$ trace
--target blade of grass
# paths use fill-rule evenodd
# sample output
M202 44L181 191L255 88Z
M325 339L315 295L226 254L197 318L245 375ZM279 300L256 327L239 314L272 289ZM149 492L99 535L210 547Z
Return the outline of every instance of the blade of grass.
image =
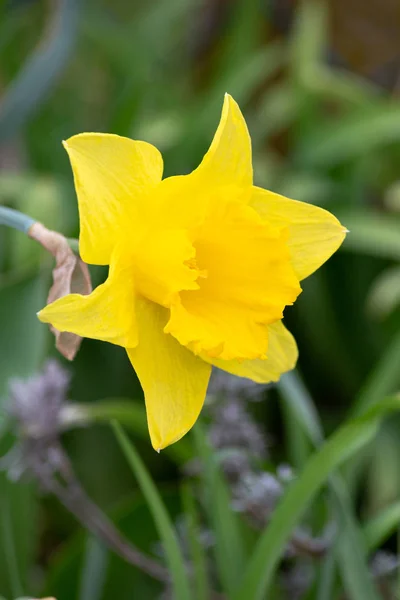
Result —
M15 545L14 540L9 500L9 495L6 489L2 499L2 504L0 512L1 521L1 525L0 529L1 533L2 543L7 564L10 587L14 597L22 596L24 592L20 574ZM5 487L8 487L7 483Z
M382 398L400 387L400 372L399 367L400 345L400 329L394 336L380 360L372 371L351 409L351 416L356 416L361 414L366 410L378 402Z
M144 496L152 513L157 529L164 547L171 577L174 593L175 600L190 600L192 596L189 579L181 549L172 523L161 497L144 464L132 444L119 424L113 421L112 425L114 432L124 454L138 482Z
M128 398L109 398L93 403L83 404L71 403L64 408L62 414L62 423L64 429L68 429L78 426L85 426L91 423L109 423L113 420L117 421L141 438L147 441L149 437L146 414L144 404ZM185 439L177 443L170 446L165 449L166 454L173 460L179 464L186 462L192 458L193 454L191 446Z
M316 494L334 471L349 458L373 438L376 433L382 419L388 413L400 410L400 399L388 398L361 418L348 422L337 430L310 459L297 479L291 484L272 516L271 521L262 535L249 562L239 589L234 596L234 600L261 600L265 598L280 558L294 528ZM368 594L363 596L363 600L372 599L376 600L378 596L372 592L373 588Z
M321 565L316 591L316 600L332 600L332 592L334 584L336 568L334 552L329 552Z
M306 388L297 373L293 371L283 376L278 384L278 390L284 402L291 410L295 415L298 422L302 427L316 447L323 442L324 433L314 404Z
M73 50L78 28L78 14L80 3L76 0L60 0L54 4L53 12L48 27L36 48L7 90L1 104L0 115L0 139L10 138L15 134L40 105L63 72Z
M323 1L318 1L302 0L296 12L296 18L290 42L291 51L290 54L290 61L293 75L301 79L306 78L308 73L322 62L328 37L327 24L327 3Z
M400 329L394 336L383 355L377 364L372 370L358 396L352 405L350 413L350 417L355 417L362 414L369 408L375 405L385 396L399 389L400 385L399 357L400 355ZM350 461L345 470L345 476L349 487L355 489L368 459L370 449L365 447L364 451Z
M337 537L337 542L325 559L325 563L330 562L336 553L343 581L347 584L350 575L352 579L350 586L352 599L357 600L373 597L374 592L370 580L363 543L359 528L353 513L353 508L342 479L338 474L329 478L329 485L331 492L333 506L340 528L340 533ZM278 385L278 389L285 404L287 404L297 417L298 423L307 434L316 447L320 446L323 441L323 430L313 400L296 372L291 372L282 377ZM323 566L321 572L319 586L324 599L332 596L333 590L328 586L333 586L335 579L328 568ZM326 575L327 579L323 579Z
M398 501L384 509L381 513L367 521L364 525L363 530L367 546L369 551L374 551L396 531L400 523L400 501Z
M342 247L342 251L349 252L355 252L372 256L398 260L400 259L400 237L399 233L400 225L400 219L394 215L386 215L364 209L358 211L354 210L340 213L341 222L345 223L350 232L345 241Z
M285 427L285 440L289 462L296 470L300 470L304 466L312 451L312 447L309 438L304 429L298 426L298 420L294 414L290 406L285 402L281 404Z
M184 484L182 488L182 501L184 509L190 550L193 567L193 571L194 587L197 600L208 600L210 597L210 591L208 583L207 566L207 559L205 551L200 539L200 526L199 517L194 496L194 492L193 487L188 484Z
M107 550L104 545L92 536L89 536L86 542L86 548L80 585L79 600L100 600L102 596L107 572Z
M298 149L298 162L305 166L316 168L331 167L351 161L370 152L375 152L386 145L400 140L400 106L395 103L380 102L379 105L368 106L365 110L355 109L338 121L331 122L323 127L315 128L302 142Z
M341 577L348 597L357 600L377 598L376 590L373 585L367 562L367 555L362 532L356 521L350 496L347 488L342 477L337 476L333 476L333 494L331 492L333 508L337 516L340 525L340 529L337 536L337 540L333 548L333 553L337 556Z
M215 558L223 588L230 599L237 588L245 563L245 556L238 515L230 507L231 500L230 495L217 463L200 425L199 421L192 430L196 445L197 453L201 459L205 470L204 475L206 499L206 504L209 510L209 516L215 535Z

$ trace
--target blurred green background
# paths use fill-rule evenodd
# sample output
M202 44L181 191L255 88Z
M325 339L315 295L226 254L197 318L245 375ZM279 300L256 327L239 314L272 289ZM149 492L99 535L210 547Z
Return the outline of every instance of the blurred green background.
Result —
M189 173L202 159L218 122L226 90L239 102L253 139L255 183L287 196L326 207L351 231L342 248L321 270L306 281L296 306L287 311L286 322L300 348L299 370L314 399L327 434L336 428L361 402L365 404L400 387L400 7L398 0L334 0L330 2L283 0L63 0L8 0L0 3L0 204L16 208L70 237L78 236L77 206L69 163L60 141L82 131L111 132L151 142L163 152L166 175ZM41 494L33 483L11 482L1 474L0 499L4 517L11 526L12 545L3 525L0 537L0 595L49 594L60 600L92 600L85 591L85 567L88 551L83 531L54 498ZM46 302L52 261L22 233L0 229L0 395L6 400L8 378L33 374L50 354L56 356L51 335L34 315ZM186 451L185 440L159 456L152 451L142 420L142 392L123 349L92 340L85 340L74 362L67 367L73 372L71 400L86 404L105 399L124 399L138 409L138 421L132 425L135 444L163 493L172 515L180 513L178 485ZM65 446L89 495L114 517L128 536L144 548L152 550L157 537L146 506L108 426L102 424L65 433ZM365 518L400 499L400 418L395 417L381 429L354 495L354 507ZM255 407L257 419L272 438L271 459L299 466L298 448L282 414L276 391L268 390L267 400ZM109 556L107 573L99 599L158 598L158 586L114 556ZM17 592L10 572L10 552L16 559L23 586ZM106 273L100 268L91 270L95 284L101 282ZM394 538L388 539L387 548L395 548Z

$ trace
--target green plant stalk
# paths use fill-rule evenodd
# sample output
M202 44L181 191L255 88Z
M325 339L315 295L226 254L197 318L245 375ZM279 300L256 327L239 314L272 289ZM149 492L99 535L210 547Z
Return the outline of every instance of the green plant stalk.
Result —
M136 478L151 511L162 542L163 542L174 594L175 600L190 600L192 597L189 579L181 549L172 523L161 497L154 483L146 469L139 455L122 428L115 420L112 424L115 435L120 446Z
M0 225L4 225L22 232L29 236L30 229L37 221L31 217L15 209L2 206L0 206ZM67 241L71 249L77 254L79 254L79 240L72 238L67 238Z
M241 574L246 563L245 554L238 515L229 508L230 502L230 495L217 462L199 422L192 430L197 452L204 465L204 491L206 504L215 536L214 554L215 561L222 586L228 598L232 598L239 585Z
M102 542L93 536L89 536L86 543L86 548L85 555L81 577L79 596L79 600L100 600L102 594L107 572L108 553L107 549Z
M374 551L394 533L398 527L400 522L400 500L389 506L376 516L367 521L364 525L363 530L365 541L369 551Z
M32 218L17 210L2 206L0 206L0 224L10 227L23 232L23 233L28 234L31 227L36 221Z
M194 489L190 484L184 483L182 489L182 501L188 533L188 539L193 567L193 581L196 592L196 600L208 600L210 596L207 568L207 559L206 552L199 537L200 531L200 523L199 516L196 504Z

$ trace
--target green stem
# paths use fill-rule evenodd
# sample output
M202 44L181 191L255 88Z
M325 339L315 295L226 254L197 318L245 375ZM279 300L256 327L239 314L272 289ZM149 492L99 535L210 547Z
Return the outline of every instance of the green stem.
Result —
M17 210L2 206L0 206L0 225L5 225L20 231L28 235L30 228L38 221ZM72 251L79 255L79 240L74 238L67 238L67 241Z
M29 230L36 220L14 209L8 208L9 207L0 206L0 224L8 226L23 232L23 233L28 234Z

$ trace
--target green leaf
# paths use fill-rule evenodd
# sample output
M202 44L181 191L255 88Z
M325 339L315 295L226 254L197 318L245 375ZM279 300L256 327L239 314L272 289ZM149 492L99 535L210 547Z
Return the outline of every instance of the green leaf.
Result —
M205 550L200 538L200 522L195 497L195 492L192 485L185 483L182 488L182 499L185 516L186 526L188 534L188 540L193 568L193 582L197 600L208 600L210 597L207 569L207 558Z
M77 32L79 3L74 0L67 0L56 6L50 22L47 24L48 30L46 44L40 43L23 66L15 79L7 88L0 109L0 139L6 139L12 137L22 126L42 102L63 71L72 51Z
M332 600L332 592L334 584L335 572L335 557L333 552L328 552L327 556L323 560L321 565L317 582L316 590L316 600ZM310 600L314 600L313 596L310 596Z
M259 43L263 33L262 22L260 19L260 4L259 0L240 0L233 4L228 14L229 21L227 30L222 43L222 47L217 58L218 63L216 73L217 79L221 79L225 74L236 70L239 65L247 63L255 49L259 48Z
M164 546L171 577L176 600L190 600L191 596L191 591L189 579L181 549L171 521L161 497L156 487L134 447L119 424L114 421L113 428L118 441L127 459L151 510L156 525L162 542Z
M299 426L298 418L292 409L290 403L284 402L282 404L282 413L285 429L285 433L287 452L289 463L291 465L297 470L302 468L312 452L312 446L308 434L303 428Z
M332 550L333 554L337 555L344 587L350 599L358 600L377 599L376 591L373 586L367 563L367 554L362 533L355 519L352 503L348 490L342 477L336 476L332 476L331 480L332 498L332 504L336 514L339 525L339 529L336 541Z
M192 431L195 440L197 452L202 461L204 472L204 481L205 503L208 509L208 515L213 528L215 537L214 554L219 576L224 590L229 597L233 597L241 578L245 562L245 555L240 527L239 517L231 508L231 497L229 491L220 471L216 457L209 446L201 426L198 421Z
M296 416L298 422L314 444L317 447L323 440L324 433L320 424L318 414L308 391L301 380L295 372L291 372L284 375L280 380L278 384L278 389L280 394Z
M45 582L37 597L54 597L58 600L79 599L79 594L82 590L81 585L82 568L87 554L87 533L81 528L74 528L64 542L54 549L51 560L45 573ZM132 590L134 590L134 598L158 598L164 587L162 583L151 578L141 570L128 563L115 553L109 552L108 557L102 599L132 600ZM133 494L126 496L114 506L112 510L108 515L127 539L133 540L135 545L144 553L149 554L154 550L154 545L158 537L148 505L141 494L136 489ZM161 490L163 500L172 514L179 514L179 497L175 490L168 486L163 486Z
M249 126L252 136L252 144L255 149L261 149L267 139L271 138L275 134L289 127L295 119L299 111L300 105L299 100L293 92L292 87L285 82L276 84L267 91L260 101L259 105L249 119Z
M10 481L5 473L0 473L0 594L16 597L27 591L28 587L28 579L32 565L36 548L37 534L38 503L34 486L30 484Z
M368 551L373 552L384 542L398 529L400 522L400 501L389 506L377 515L366 522L363 528L364 536Z
M64 410L62 416L63 425L64 429L88 425L92 423L109 423L114 420L118 421L122 425L130 430L145 441L149 441L149 435L145 407L143 402L125 398L108 398L88 404L70 404ZM162 451L178 464L185 463L193 457L193 451L187 439L183 439Z
M387 215L362 209L358 211L341 212L339 215L342 223L350 230L341 248L343 251L360 253L381 258L400 260L400 218L395 215Z
M398 390L400 386L399 358L400 354L400 330L398 330L388 345L379 361L370 372L369 375L351 408L351 416L358 416L378 402L387 395L392 393Z
M354 110L340 120L336 119L323 127L315 128L302 142L298 150L298 159L301 164L316 168L330 168L356 159L368 153L379 151L384 146L394 142L400 142L400 107L398 103L388 103L380 102L378 106L374 105L363 110Z
M345 106L352 106L364 110L366 106L371 105L378 100L381 93L380 89L375 87L368 81L360 77L357 77L355 73L350 73L322 65L318 65L303 78L303 85L321 99L339 102Z
M383 270L380 274L374 281L368 295L367 302L367 308L370 314L380 319L385 318L400 305L400 265Z
M107 568L108 552L105 546L94 537L89 536L86 542L86 549L83 564L80 585L79 600L101 600L106 576Z
M8 378L17 376L26 377L33 374L39 367L45 355L46 343L49 335L46 327L38 321L35 313L45 305L48 289L48 275L46 271L38 275L25 275L17 280L6 281L0 287L0 347L2 353L7 353L7 360L2 360L0 366L0 397L6 394Z
M336 431L309 460L297 479L291 485L273 514L270 522L260 539L246 569L243 581L234 599L239 600L256 600L265 598L281 556L294 528L316 494L334 471L374 437L382 418L389 413L400 410L400 399L390 398L380 404L364 416L347 423ZM375 594L371 594L365 598L376 598Z
M1 525L0 529L1 533L1 545L4 549L5 560L10 586L11 593L15 596L23 594L23 584L21 579L16 547L14 539L14 534L11 519L11 512L9 502L9 494L3 494L0 510L1 520Z
M293 33L290 40L291 55L291 65L293 74L303 80L309 72L319 65L323 59L328 37L327 20L327 2L323 1L316 1L302 0L296 13L296 18Z
M329 586L333 586L334 580L332 562L336 554L338 560L343 580L353 600L362 600L375 597L370 579L362 537L353 512L353 507L342 478L338 475L334 475L329 478L328 484L331 491L331 501L340 531L337 537L337 542L328 554L324 561L319 584L322 599L330 599L333 592ZM301 380L295 372L291 372L282 377L278 385L279 390L284 402L296 417L299 425L304 430L317 448L323 441L323 431L313 401Z
M0 399L6 397L9 378L17 376L26 377L36 372L44 358L48 333L46 328L37 320L36 313L46 302L48 277L47 273L31 275L4 283L0 288L0 349L2 356L6 356L6 360L2 360L0 366ZM3 538L0 548L0 593L16 596L21 594L21 587L26 588L28 575L31 568L37 538L36 523L36 511L38 506L36 492L32 485L20 482L9 481L5 473L0 473L0 508L5 520L0 528ZM6 431L7 423L1 412L2 405L0 401L0 421L1 437Z

